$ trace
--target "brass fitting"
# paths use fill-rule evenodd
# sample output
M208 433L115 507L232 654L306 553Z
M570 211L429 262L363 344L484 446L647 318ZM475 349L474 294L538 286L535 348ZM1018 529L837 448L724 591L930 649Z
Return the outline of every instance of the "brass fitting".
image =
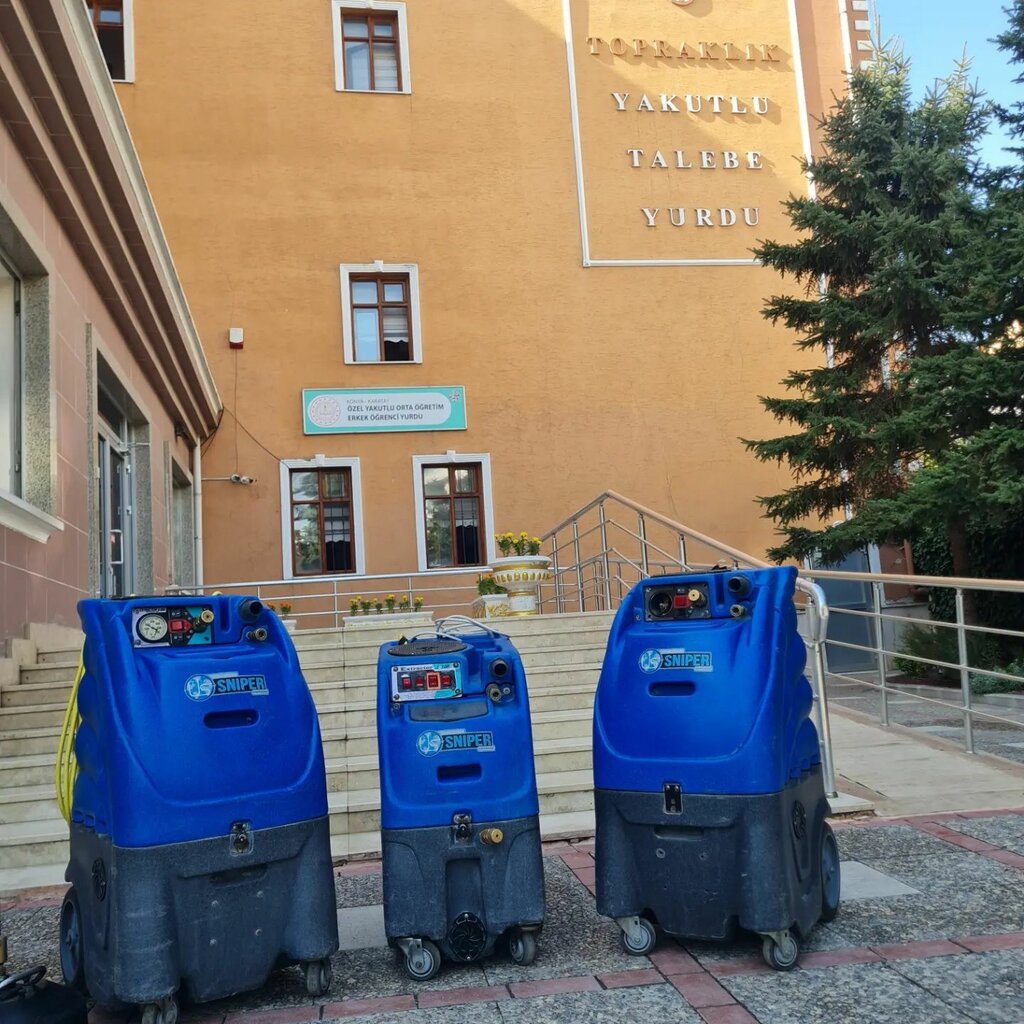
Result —
M491 845L498 845L504 840L504 832L499 828L486 828L481 830L480 835L481 840L486 844Z
M208 625L213 623L215 617L213 611L210 609L203 609L201 612L199 617L201 622Z
M704 595L699 589L693 588L688 593L688 597L692 605L699 606L704 604Z

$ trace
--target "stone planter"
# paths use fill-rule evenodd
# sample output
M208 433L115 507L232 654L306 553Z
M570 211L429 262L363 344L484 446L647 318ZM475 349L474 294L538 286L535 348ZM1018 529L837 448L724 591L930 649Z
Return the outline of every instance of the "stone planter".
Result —
M433 623L433 613L428 611L400 611L378 614L372 609L369 614L347 615L343 617L344 629L360 629L387 628L393 630L398 627L401 632L404 628L416 629L430 627Z
M494 582L508 590L509 614L513 616L537 615L537 596L539 585L551 577L550 558L542 555L515 555L494 560L490 567Z
M480 619L507 617L510 613L509 594L488 594L479 596L473 603L472 608L473 617Z

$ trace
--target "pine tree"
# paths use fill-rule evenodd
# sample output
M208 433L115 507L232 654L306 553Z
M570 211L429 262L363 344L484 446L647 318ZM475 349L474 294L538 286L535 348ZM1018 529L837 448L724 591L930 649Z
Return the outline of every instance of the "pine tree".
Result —
M779 559L816 554L830 562L868 543L905 540L927 525L943 524L948 533L954 574L970 575L968 532L972 517L994 522L1024 511L1024 434L1021 430L1024 353L1004 336L1016 301L1006 268L1024 266L1024 247L1011 238L982 191L975 152L990 116L962 65L916 105L910 99L907 62L900 52L885 47L873 67L853 74L849 91L823 123L825 155L808 166L817 190L817 199L791 198L786 206L798 240L763 243L756 252L763 262L804 286L803 295L774 295L763 314L797 332L799 348L816 353L822 365L792 372L783 380L789 395L761 399L776 420L794 429L780 437L745 442L758 459L789 465L795 485L760 501L784 539L770 554Z

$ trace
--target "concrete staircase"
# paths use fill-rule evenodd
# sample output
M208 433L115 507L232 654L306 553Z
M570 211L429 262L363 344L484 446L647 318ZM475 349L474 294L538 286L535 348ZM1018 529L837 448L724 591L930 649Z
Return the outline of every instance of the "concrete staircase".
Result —
M529 685L543 832L550 838L591 833L593 826L591 755L592 701L612 615L608 613L578 613L501 621L496 625L512 637L523 657ZM38 646L35 663L22 666L16 684L0 688L0 891L22 886L60 883L67 860L67 827L59 815L53 791L53 774L58 737L80 653L66 646ZM379 801L375 722L375 672L378 646L395 634L395 627L365 626L359 629L305 631L294 635L302 666L319 712L326 759L333 851L341 859L379 850Z

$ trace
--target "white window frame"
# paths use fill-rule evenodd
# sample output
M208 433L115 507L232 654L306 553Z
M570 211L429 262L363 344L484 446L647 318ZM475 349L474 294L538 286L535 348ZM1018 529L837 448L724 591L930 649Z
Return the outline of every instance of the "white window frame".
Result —
M343 578L359 577L365 574L362 494L359 458L329 457L318 455L311 459L287 459L280 462L282 566L282 578L289 580L304 580L318 578L293 572L290 471L295 470L318 470L336 468L346 468L350 470L352 490L353 524L355 563L355 573L323 573L319 575Z
M110 77L112 82L124 84L133 84L135 80L134 15L134 0L123 0L123 31L125 74L123 78ZM93 27L94 35L96 32L95 26Z
M422 339L418 263L400 263L386 264L382 260L369 264L339 264L341 300L344 362L351 365L376 365L399 366L422 363ZM355 356L355 345L352 319L351 278L363 274L407 274L409 281L410 316L410 329L412 340L412 358L405 361L357 360Z
M374 95L411 95L411 85L409 51L409 39L407 23L406 3L389 0L332 0L331 7L336 91ZM402 88L396 91L351 89L345 87L341 11L382 11L396 13L398 22L400 71Z
M495 534L493 511L491 466L490 453L461 453L449 451L440 455L416 455L412 456L417 546L418 569L420 573L442 574L475 570L479 567L463 567L459 566L428 568L427 561L423 483L423 468L431 466L445 466L461 463L476 463L480 465L483 503L486 564L493 563L496 557Z

